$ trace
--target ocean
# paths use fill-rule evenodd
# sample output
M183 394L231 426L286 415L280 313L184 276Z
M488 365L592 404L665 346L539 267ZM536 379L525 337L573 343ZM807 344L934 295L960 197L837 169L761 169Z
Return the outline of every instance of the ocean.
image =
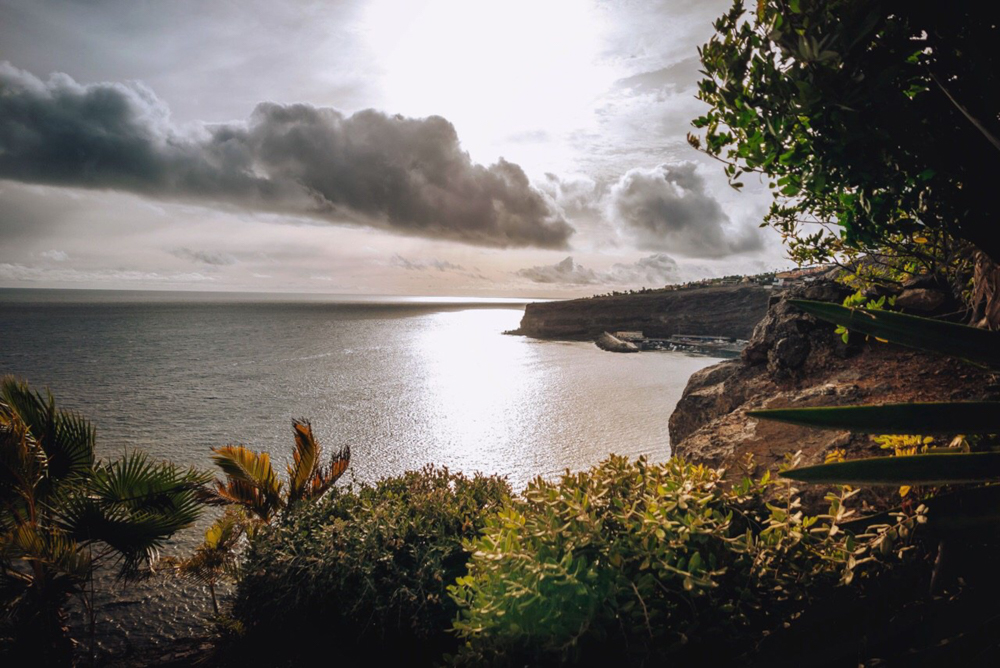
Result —
M99 456L113 458L130 448L141 448L157 458L211 470L210 447L235 443L270 452L280 473L291 456L293 418L308 418L327 452L350 444L353 464L344 480L369 481L433 463L459 471L501 474L518 490L533 478L589 467L612 453L663 460L671 455L666 423L691 373L718 360L673 351L624 355L602 352L591 343L540 341L501 333L518 326L524 301L401 297L0 289L0 374L16 373L37 388L50 387L60 407L83 412L97 427ZM206 595L190 584L167 580L123 589L101 579L99 631L103 648L146 646L201 632L209 607ZM176 537L166 552L183 554L199 542L208 520Z

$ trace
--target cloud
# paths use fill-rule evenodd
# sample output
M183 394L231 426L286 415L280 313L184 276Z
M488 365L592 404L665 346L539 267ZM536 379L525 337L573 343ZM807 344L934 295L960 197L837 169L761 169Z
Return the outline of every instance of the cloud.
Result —
M437 259L416 260L412 260L405 258L398 254L394 254L390 262L393 266L400 267L407 270L418 271L423 271L431 269L439 271L465 271L465 267L450 262Z
M652 169L633 169L628 171L611 187L608 197L608 214L626 236L630 237L639 248L669 251L692 257L718 257L760 249L763 244L757 228L749 226L734 226L717 200L706 190L705 183L694 163L685 162L673 165L662 164Z
M616 263L607 272L598 272L576 263L572 257L568 257L556 264L531 267L515 272L518 276L536 283L571 285L609 285L657 287L676 281L679 276L679 268L677 262L666 254L656 254L638 260L633 263Z
M562 261L553 265L546 265L522 269L516 272L518 276L537 283L578 285L600 283L597 273L578 264L570 256Z
M668 255L661 253L639 259L635 263L626 264L615 263L608 273L607 283L625 285L640 285L648 287L659 287L679 280L680 275L678 263Z
M213 278L197 272L183 273L167 273L125 269L108 269L82 270L70 268L50 268L24 265L15 263L0 263L0 281L4 281L20 283L77 284L84 282L111 283L200 283L214 280Z
M69 255L65 252L60 250L55 250L53 249L39 253L40 257L57 262L63 262L69 259Z
M236 264L237 260L233 255L222 252L215 252L194 250L187 248L179 248L171 251L171 254L178 258L192 261L192 262L214 266L227 266Z
M0 177L30 183L126 191L163 199L196 200L385 229L404 234L497 247L564 248L574 230L541 192L532 186L520 166L501 159L489 166L473 163L461 146L453 124L438 116L417 119L367 110L348 116L336 110L302 104L282 105L269 102L259 103L247 122L183 128L172 123L167 105L141 83L80 84L65 74L54 74L46 82L5 62L0 63Z

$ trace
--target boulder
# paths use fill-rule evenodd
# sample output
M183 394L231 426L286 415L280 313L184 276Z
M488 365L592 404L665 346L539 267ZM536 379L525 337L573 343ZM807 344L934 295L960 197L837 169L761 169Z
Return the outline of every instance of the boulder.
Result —
M603 350L611 352L626 353L633 353L641 351L636 345L630 342L622 340L607 332L603 332L595 341L596 345Z
M927 314L937 312L948 301L948 297L943 291L927 288L906 288L896 298L895 306L906 311L921 314Z

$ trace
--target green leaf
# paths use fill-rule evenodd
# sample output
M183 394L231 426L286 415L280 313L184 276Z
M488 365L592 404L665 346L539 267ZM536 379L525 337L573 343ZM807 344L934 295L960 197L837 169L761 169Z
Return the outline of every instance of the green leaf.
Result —
M886 434L979 433L1000 433L1000 402L940 402L936 403L912 403L869 406L820 407L792 409L776 409L751 411L746 414L751 417L819 428L848 430L855 432Z
M870 311L846 308L832 303L804 300L790 300L790 302L804 311L824 320L840 325L851 331L878 337L901 345L957 357L971 363L1000 369L1000 333L953 323L888 311Z
M1000 452L983 453L930 454L862 459L788 470L781 473L783 477L805 482L821 483L882 485L967 483L1000 479Z

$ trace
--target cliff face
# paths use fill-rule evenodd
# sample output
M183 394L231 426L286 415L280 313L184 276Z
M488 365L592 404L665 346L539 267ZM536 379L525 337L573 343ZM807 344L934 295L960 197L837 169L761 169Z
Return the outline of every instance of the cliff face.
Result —
M528 304L517 333L537 338L573 340L593 340L606 331L642 331L647 337L664 338L677 334L710 335L748 339L756 323L765 315L771 291L758 286L719 286L665 292L601 297L555 302Z
M852 336L849 345L843 344L831 325L818 321L785 302L790 297L835 301L844 296L839 285L821 283L788 292L773 304L756 328L740 359L723 362L693 374L668 424L673 454L689 460L727 469L728 476L742 476L741 464L748 453L760 469L776 469L786 454L802 450L804 465L820 463L832 448L845 448L849 458L884 454L868 435L814 429L748 418L746 411L764 408L822 406L995 398L997 393L992 374L953 359Z

